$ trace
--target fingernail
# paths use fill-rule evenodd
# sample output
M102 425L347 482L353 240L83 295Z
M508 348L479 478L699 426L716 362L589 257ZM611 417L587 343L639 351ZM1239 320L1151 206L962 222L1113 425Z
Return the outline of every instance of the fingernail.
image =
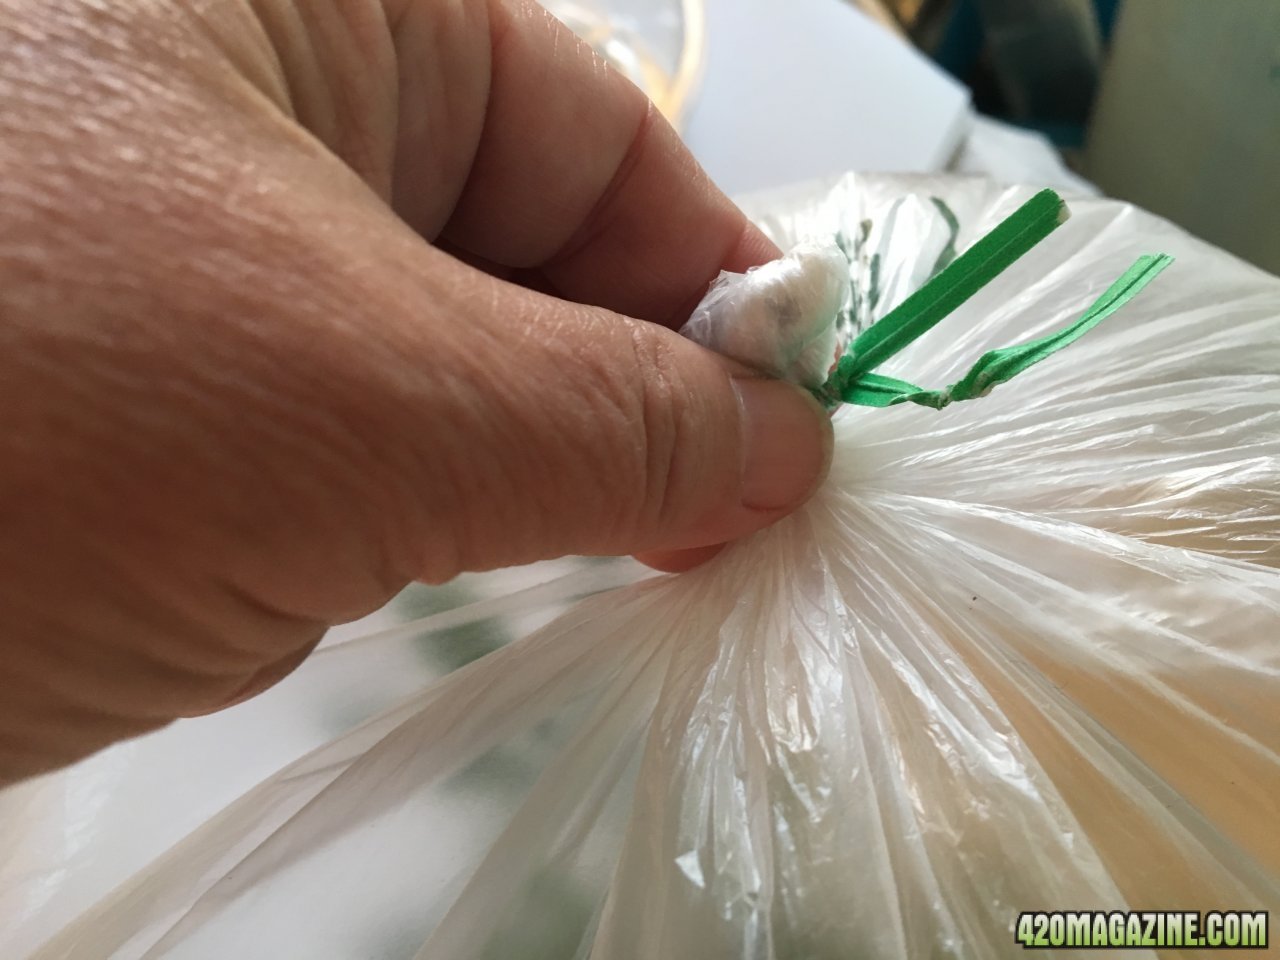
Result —
M832 434L829 419L818 403L802 389L780 381L755 379L735 379L734 383L741 408L745 446L742 479L742 502L746 507L763 510L776 510L797 506L811 495L825 475L831 458Z

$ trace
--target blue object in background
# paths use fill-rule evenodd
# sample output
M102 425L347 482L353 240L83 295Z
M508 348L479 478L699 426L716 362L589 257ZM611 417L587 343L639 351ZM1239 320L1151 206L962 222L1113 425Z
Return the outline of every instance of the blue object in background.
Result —
M1098 20L1099 26L1104 44L1109 45L1117 16L1120 8L1120 0L1095 0L1094 5Z
M958 79L965 81L972 73L981 58L985 41L982 19L974 0L956 0L936 49L931 52L933 60Z
M986 113L1048 135L1058 146L1075 147L1083 145L1085 128L1098 84L1103 56L1120 7L1120 0L1083 0L1079 5L1067 0L957 0L941 6L941 23L936 15L930 31L934 40L926 50L941 67L971 88L977 108Z

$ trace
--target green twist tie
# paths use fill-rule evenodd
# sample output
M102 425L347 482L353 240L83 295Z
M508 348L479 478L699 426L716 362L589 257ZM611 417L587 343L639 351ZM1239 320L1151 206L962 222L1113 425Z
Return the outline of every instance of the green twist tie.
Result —
M815 394L830 410L842 402L880 408L906 402L941 409L951 403L978 398L1075 341L1131 300L1174 260L1166 254L1143 255L1072 325L1040 339L991 351L983 355L961 380L941 390L927 390L905 381L874 373L874 369L922 336L1061 225L1069 215L1064 201L1052 190L1042 190L880 320L857 337L825 383Z

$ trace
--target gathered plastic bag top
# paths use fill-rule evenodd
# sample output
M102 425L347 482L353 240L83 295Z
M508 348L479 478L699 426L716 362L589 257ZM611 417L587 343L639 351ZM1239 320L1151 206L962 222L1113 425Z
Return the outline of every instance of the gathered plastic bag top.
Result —
M685 575L655 577L584 599L550 624L451 674L267 779L76 920L37 953L37 958L423 958L427 960L806 960L1022 956L1015 923L1024 910L1280 909L1280 282L1136 209L1113 201L1072 200L1073 219L878 371L937 386L956 382L983 351L1044 336L1077 319L1139 255L1160 251L1178 260L1155 284L1067 349L973 403L839 408L831 478L806 508ZM790 305L796 350L780 355L755 315L734 342L811 388L852 336L869 328L1034 192L963 179L852 176L749 200L748 208L781 245L839 235L849 262L849 289L819 246L804 255L818 282ZM842 321L821 331L805 324L834 303ZM770 296L793 287L766 274L758 287Z

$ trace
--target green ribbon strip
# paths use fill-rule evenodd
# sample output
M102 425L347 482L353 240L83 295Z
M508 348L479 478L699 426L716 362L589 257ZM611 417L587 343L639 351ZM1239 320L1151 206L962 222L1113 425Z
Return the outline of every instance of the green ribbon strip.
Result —
M1077 340L1131 300L1174 260L1171 256L1160 254L1143 256L1096 301L1082 317L1067 327L1037 340L991 351L983 355L961 380L941 390L926 390L905 381L872 373L862 374L839 394L844 402L873 407L886 407L907 401L939 410L954 402L984 397L997 385L1007 381Z
M1143 256L1094 303L1079 320L1064 329L1027 343L994 350L984 354L960 381L941 390L925 390L906 381L873 373L874 369L923 335L1061 225L1068 217L1066 205L1052 189L1038 193L894 309L856 338L816 396L830 409L842 402L881 408L907 401L939 410L953 402L978 398L1077 340L1132 299L1174 260L1165 254Z

